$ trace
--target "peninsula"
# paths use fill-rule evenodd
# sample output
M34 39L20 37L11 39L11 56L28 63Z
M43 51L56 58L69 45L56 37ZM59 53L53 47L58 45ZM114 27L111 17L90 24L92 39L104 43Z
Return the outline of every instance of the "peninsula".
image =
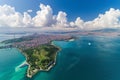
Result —
M15 47L19 49L23 54L26 58L27 64L28 64L27 77L31 78L34 75L38 72L41 71L49 71L55 64L56 60L56 56L57 52L61 49L60 48L51 43L54 40L68 40L74 38L69 35L55 35L39 34L33 34L33 35L21 37L22 38L17 38L3 41L3 43L9 44L10 43L12 47Z

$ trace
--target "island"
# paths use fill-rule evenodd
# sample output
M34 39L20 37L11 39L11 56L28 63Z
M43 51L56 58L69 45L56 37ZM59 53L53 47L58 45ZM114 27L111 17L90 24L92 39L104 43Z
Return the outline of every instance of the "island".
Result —
M28 77L30 78L36 74L37 72L42 71L48 71L55 65L56 61L56 56L58 51L60 51L60 48L53 44L52 41L57 40L69 40L73 38L72 36L68 35L56 35L40 34L32 34L34 35L24 36L20 38L17 38L3 41L2 43L9 44L10 44L10 46L14 47L20 50L26 58L26 61L28 65L27 76Z
M44 44L46 45L41 45L37 47L33 48L31 48L23 50L22 51L26 57L27 58L27 62L29 65L28 71L27 72L27 76L30 77L31 77L39 71L43 70L46 71L47 71L55 65L55 61L57 52L60 50L59 48L53 45L49 44Z

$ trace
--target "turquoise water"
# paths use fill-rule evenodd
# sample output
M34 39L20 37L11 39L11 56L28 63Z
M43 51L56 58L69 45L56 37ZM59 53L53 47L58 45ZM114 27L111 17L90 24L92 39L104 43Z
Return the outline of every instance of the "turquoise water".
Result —
M69 42L65 41L54 41L54 45L55 44L60 47L61 47L62 50L58 53L57 58L57 62L55 66L48 72L40 72L37 74L31 79L26 78L26 73L27 67L21 68L17 67L25 61L25 59L23 55L16 49L4 49L0 50L0 80L120 80L120 37L115 37L91 36L82 36L80 37L74 41ZM89 44L90 42L90 46Z
M23 69L16 67L18 66L23 62L25 61L25 58L17 49L13 48L11 49L0 49L0 80L18 80L22 79L26 72L25 73L26 69L27 68L21 68Z

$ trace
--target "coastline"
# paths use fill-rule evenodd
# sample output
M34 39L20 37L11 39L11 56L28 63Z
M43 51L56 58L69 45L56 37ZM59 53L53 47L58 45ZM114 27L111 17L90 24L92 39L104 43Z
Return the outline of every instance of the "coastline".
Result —
M29 57L27 54L29 52L25 52L23 51L28 48L24 47L18 47L22 45L20 44L16 44L17 42L16 43L12 43L12 45L20 51L25 58L26 64L25 62L25 66L24 64L20 67L28 66L26 73L26 75L28 78L32 78L37 72L42 71L48 71L53 67L54 67L56 63L57 57L58 52L62 49L56 45L55 45L53 41L70 41L74 39L74 37L73 36L69 37L67 37L63 36L65 37L60 37L59 39L59 37L54 39L54 36L52 41L51 39L50 42L48 39L48 42L44 44L41 44L35 47L27 47L33 49L39 47L41 45L51 45L55 47L56 48L58 49L54 52L54 57L52 61L48 63L46 68L42 68L42 67L32 69L32 65L31 67L32 64L28 61ZM47 36L43 37L46 39ZM23 43L25 39L26 41L26 38L24 38ZM21 43L23 44L22 41Z
M56 65L57 56L58 52L62 49L61 48L55 45L53 41L48 42L50 43L46 43L52 45L59 49L56 53L54 63L53 63L46 69L37 69L33 70L33 72L30 76L29 72L31 65L27 62L27 58L28 58L26 54L27 53L25 53L21 51L23 50L19 49L23 55L24 55L26 59L26 63L28 64L27 75L25 75L29 78L32 78L37 72L44 71L48 71ZM63 40L59 40L60 41L74 41L76 39L72 37L73 38ZM57 40L55 40L55 41L59 41Z
M60 47L56 46L53 42L52 40L50 43L47 43L52 45L59 49L56 53L54 63L53 63L46 69L35 69L32 75L29 74L29 71L31 66L27 61L28 57L27 57L26 53L25 53L20 49L16 48L24 55L22 56L25 56L26 61L25 59L26 63L27 65L28 63L28 67L26 75L28 78L32 78L37 72L44 71L48 71L55 66L56 62L57 55L58 53L61 49Z

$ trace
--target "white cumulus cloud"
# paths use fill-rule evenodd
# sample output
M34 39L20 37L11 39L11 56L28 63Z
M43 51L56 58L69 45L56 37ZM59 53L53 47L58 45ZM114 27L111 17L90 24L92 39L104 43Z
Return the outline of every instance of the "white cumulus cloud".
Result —
M31 16L26 12L24 12L23 21L24 25L28 27L31 27L33 24Z
M18 13L20 12L15 11L15 8L8 5L2 5L4 6L0 6L0 27L26 27L26 23L28 26L28 24L31 20L30 19L30 15L26 13L28 12L23 13L25 14Z
M26 11L28 12L29 13L33 12L34 11L30 9Z
M34 25L34 26L38 27L51 26L49 25L53 24L54 20L53 17L53 13L52 8L48 5L46 6L42 4L40 4L40 9L41 10L37 11L37 15L34 17L33 17L32 21L33 19Z
M63 12L64 11L59 11L58 14L54 15L53 12L52 8L48 5L40 4L39 8L41 8L35 13L37 14L33 17L32 18L30 14L28 14L32 12L32 10L27 10L27 12L25 12L21 13L16 11L15 8L8 5L6 5L0 6L0 27L40 27L44 30L46 29L50 29L50 28L54 30L79 30L77 29L84 30L92 30L96 29L113 28L119 28L120 26L120 11L119 9L109 8L111 9L107 11L103 14L99 14L98 17L93 20L89 21L85 21L83 20L79 17L77 17L75 21L73 21L69 22L67 19L67 13Z
M99 16L92 21L89 21L85 23L85 26L88 26L85 28L93 29L97 29L110 28L116 28L120 27L120 10L119 9L115 10L116 9L112 8L110 10L105 12L105 14L99 14Z
M65 12L59 11L59 12L56 18L56 26L59 27L67 27L68 26L67 22L68 24L67 20L67 16L66 18L67 14Z
M83 29L84 28L84 24L85 22L79 17L77 18L76 18L75 22L70 22L70 26L75 27L79 27L77 28Z

